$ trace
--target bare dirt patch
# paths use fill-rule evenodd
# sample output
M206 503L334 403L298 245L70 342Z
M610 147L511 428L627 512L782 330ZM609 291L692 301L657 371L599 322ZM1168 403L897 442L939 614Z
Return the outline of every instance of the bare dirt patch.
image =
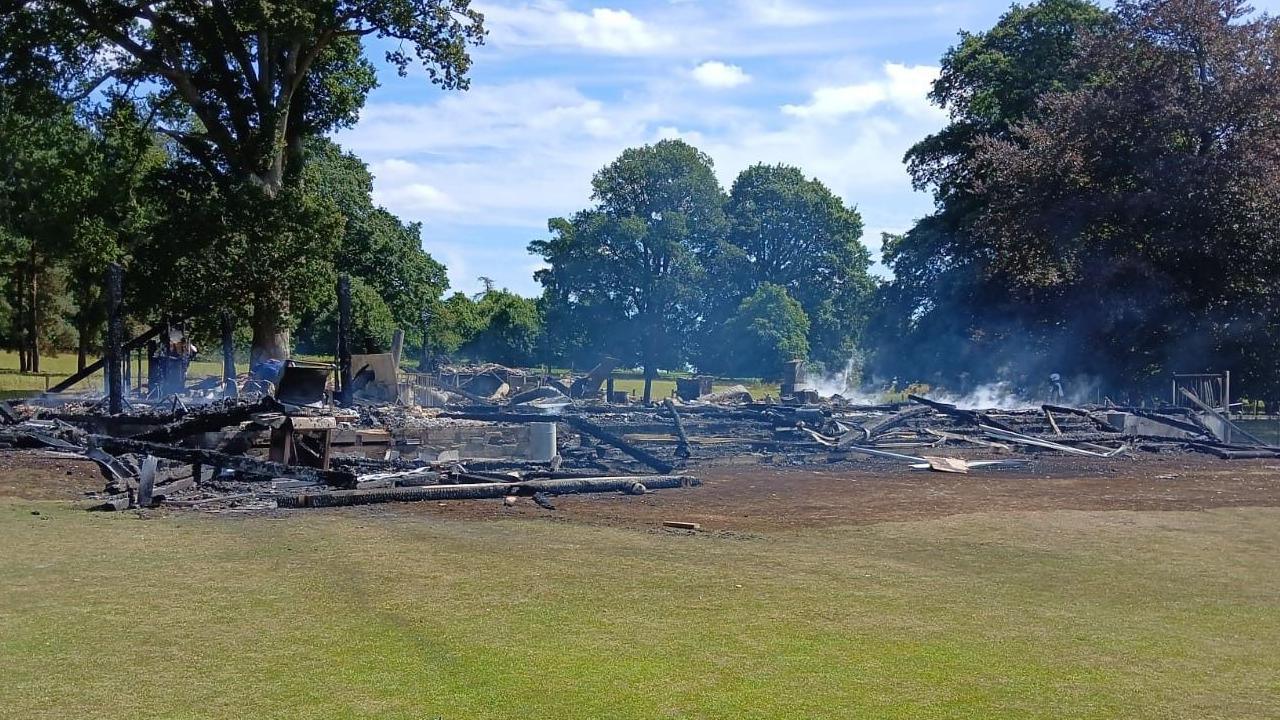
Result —
M1061 510L1200 510L1223 507L1280 507L1280 461L1225 461L1193 455L1139 457L1101 460L1044 456L1028 468L1015 471L977 471L964 475L909 470L891 462L870 461L856 465L784 467L754 466L714 467L690 471L703 480L703 487L678 491L660 491L641 497L611 495L555 497L556 511L547 511L526 500L510 508L498 501L435 503L383 506L391 511L443 517L487 519L517 517L542 517L591 524L657 528L665 520L697 522L706 530L746 531L792 529L926 519L981 512Z
M1226 461L1198 455L1140 455L1112 460L1042 455L1029 467L1011 471L975 471L965 475L910 470L895 462L874 459L836 464L776 467L767 465L696 467L688 471L704 481L698 489L658 491L642 497L606 494L553 497L556 510L545 510L526 498L509 508L499 500L405 503L341 509L279 512L386 514L480 520L519 518L654 529L667 520L697 523L711 531L768 531L926 519L981 512L1071 510L1185 511L1227 507L1280 507L1280 460ZM103 481L94 463L32 451L0 453L0 496L34 500L79 500L85 492L100 489Z
M0 496L28 500L82 500L86 492L102 490L104 482L96 464L83 458L66 457L38 450L0 452Z

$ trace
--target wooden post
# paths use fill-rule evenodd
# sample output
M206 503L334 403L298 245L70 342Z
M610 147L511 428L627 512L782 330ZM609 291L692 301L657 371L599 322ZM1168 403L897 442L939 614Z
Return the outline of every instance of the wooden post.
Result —
M352 375L350 342L349 338L351 329L351 311L350 276L342 273L337 280L337 294L339 317L337 347L339 378L339 403L344 406L350 406L352 399Z
M122 298L122 280L123 272L120 264L112 263L108 268L106 278L107 304L108 315L106 347L106 382L109 395L109 412L113 415L121 413L123 409L122 364L122 351L121 346L123 339L121 310Z
M393 363L398 373L403 349L404 333L403 329L397 328L393 333L391 344L391 353L393 357Z
M425 373L430 371L430 362L429 337L431 314L428 309L423 309L420 314L422 335L422 342L421 355L419 365L419 372Z
M27 318L29 323L28 333L30 366L31 372L40 373L40 356L38 344L39 322L39 304L38 289L39 285L36 264L36 245L33 241L30 245L30 277L28 278L30 285L29 313Z
M229 394L233 394L235 390L236 370L234 352L234 321L229 311L223 310L221 314L221 334L223 361L223 371L224 389Z

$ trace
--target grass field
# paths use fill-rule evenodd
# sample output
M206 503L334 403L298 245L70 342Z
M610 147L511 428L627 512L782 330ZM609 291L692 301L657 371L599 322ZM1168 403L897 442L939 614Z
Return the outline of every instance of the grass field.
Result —
M42 391L77 372L77 357L75 353L65 353L55 356L42 356L41 361L41 374L20 373L18 353L10 351L0 351L0 392L29 391ZM222 373L221 360L205 360L191 363L190 374L195 377ZM94 389L101 390L103 383L103 374L99 372L76 385L75 389L89 390ZM136 374L136 359L132 369ZM97 358L90 358L91 362Z
M773 534L693 536L532 520L464 522L392 514L318 511L273 518L88 514L64 504L0 500L0 716L16 718L1154 718L1273 718L1280 715L1280 512L1272 508L1156 513L1055 512L958 516L939 520Z
M77 371L77 359L75 353L66 353L56 356L41 357L42 374L19 374L19 360L16 352L0 351L0 394L31 391L42 391ZM222 374L221 360L201 360L192 363L189 372L192 377ZM777 385L743 382L757 399L767 396L778 397L779 389ZM618 379L615 386L617 390L631 392L640 397L643 391L643 380L629 379ZM675 390L675 380L659 379L654 382L654 396L658 398L669 397ZM97 373L77 385L75 389L88 390L101 390L103 382L101 373ZM716 382L715 389L719 391L740 383L735 381Z

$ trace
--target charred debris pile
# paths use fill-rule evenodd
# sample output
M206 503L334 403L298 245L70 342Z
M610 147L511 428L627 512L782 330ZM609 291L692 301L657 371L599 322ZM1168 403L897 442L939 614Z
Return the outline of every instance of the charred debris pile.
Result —
M218 384L227 397L210 401L206 382L160 400L133 399L123 413L107 414L100 399L47 395L0 408L0 447L70 454L97 462L107 483L94 502L101 509L163 506L211 509L303 508L404 501L494 500L511 504L525 498L549 508L552 496L570 493L645 493L697 486L696 468L757 462L776 465L858 464L955 473L988 472L1028 466L1046 455L1107 460L1138 452L1202 452L1226 459L1280 457L1280 447L1268 446L1233 423L1227 415L1187 392L1188 407L1132 408L1111 406L966 409L914 395L902 403L865 406L788 387L782 401L756 401L741 387L714 394L705 378L680 383L676 396L652 405L635 404L613 389L611 360L584 376L564 378L495 366L445 368L429 374L405 374L391 358L359 358L361 385L333 391L334 366L289 362L275 382Z

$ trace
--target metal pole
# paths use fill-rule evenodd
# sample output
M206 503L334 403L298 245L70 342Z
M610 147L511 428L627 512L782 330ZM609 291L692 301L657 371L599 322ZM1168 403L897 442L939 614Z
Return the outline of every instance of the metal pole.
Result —
M337 347L339 378L339 403L344 406L350 406L352 399L352 385L351 353L349 339L351 328L351 311L350 278L347 274L341 274L337 282L337 293L339 316Z
M113 415L123 412L122 381L122 352L121 347L123 332L121 315L123 271L119 264L113 263L108 266L106 277L107 303L108 315L106 349L107 360L106 369L106 379L109 396L109 412Z
M1230 382L1231 378L1229 369L1224 372L1224 387L1223 396L1224 414L1228 421L1225 431L1228 445L1232 443L1234 439L1230 422L1231 418Z
M229 311L223 310L221 314L221 326L223 362L223 371L224 389L229 394L233 393L235 389L236 372L234 352L234 321Z

